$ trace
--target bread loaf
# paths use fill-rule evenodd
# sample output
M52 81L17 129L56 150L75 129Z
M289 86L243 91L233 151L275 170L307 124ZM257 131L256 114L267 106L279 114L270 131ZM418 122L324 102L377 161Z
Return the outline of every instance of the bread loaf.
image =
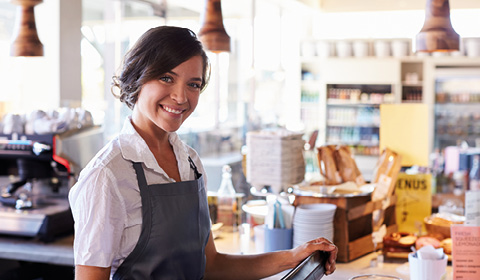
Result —
M320 173L325 179L325 184L330 185L334 185L342 183L342 179L338 171L337 165L334 158L335 146L333 145L320 146L322 147L317 148L318 154L317 154L319 165Z
M342 178L343 182L347 182L351 181L357 183L357 185L362 185L366 183L361 173L358 168L350 150L349 146L338 146L335 151L334 155L338 170L341 178Z
M360 171L357 166L349 147L341 145L327 145L317 148L320 173L325 179L325 185L336 185L347 182L354 182L359 186L364 185L365 181Z

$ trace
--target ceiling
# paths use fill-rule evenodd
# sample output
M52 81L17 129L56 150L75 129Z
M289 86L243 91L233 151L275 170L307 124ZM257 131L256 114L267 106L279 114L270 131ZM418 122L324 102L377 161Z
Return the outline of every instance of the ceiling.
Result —
M425 10L426 0L361 0L363 1L355 0L306 0L302 2L308 1L310 5L315 5L324 12L343 12L366 11L409 10L416 9ZM480 8L480 0L450 0L449 3L451 9L461 9Z

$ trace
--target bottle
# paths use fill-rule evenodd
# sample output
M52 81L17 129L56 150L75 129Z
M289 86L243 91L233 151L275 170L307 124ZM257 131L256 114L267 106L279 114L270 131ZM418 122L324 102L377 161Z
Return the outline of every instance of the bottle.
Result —
M228 165L224 165L222 169L222 177L221 184L217 193L218 202L217 215L217 223L223 223L223 229L230 232L235 231L237 226L236 215L237 206L236 199L236 193L232 181L231 167Z
M472 167L469 174L469 189L472 190L480 190L480 155L477 154L473 156L473 160Z

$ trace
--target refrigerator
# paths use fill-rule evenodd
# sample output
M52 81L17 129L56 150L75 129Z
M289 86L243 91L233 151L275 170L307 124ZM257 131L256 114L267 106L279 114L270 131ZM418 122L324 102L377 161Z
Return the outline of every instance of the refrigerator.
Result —
M442 150L446 147L451 146L459 146L467 144L470 147L480 146L480 66L460 67L448 66L438 67L435 70L435 88L434 117L434 149Z

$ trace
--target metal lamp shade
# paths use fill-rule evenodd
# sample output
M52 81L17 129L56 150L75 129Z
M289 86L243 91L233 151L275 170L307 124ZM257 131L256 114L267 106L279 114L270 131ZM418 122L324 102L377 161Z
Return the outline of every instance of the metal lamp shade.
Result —
M12 0L11 3L18 5L14 31L14 39L11 45L10 56L44 56L44 50L43 45L39 39L36 28L34 10L34 6L43 2L42 0Z
M460 36L456 33L451 24L450 17L450 9L448 0L427 0L426 7L426 13L424 25L420 32L416 36L416 52L455 51L459 50Z
M201 27L198 35L205 49L214 52L230 52L230 37L226 32L223 24L223 20L221 6L221 0L206 0L205 9L203 14L202 12L202 27Z

